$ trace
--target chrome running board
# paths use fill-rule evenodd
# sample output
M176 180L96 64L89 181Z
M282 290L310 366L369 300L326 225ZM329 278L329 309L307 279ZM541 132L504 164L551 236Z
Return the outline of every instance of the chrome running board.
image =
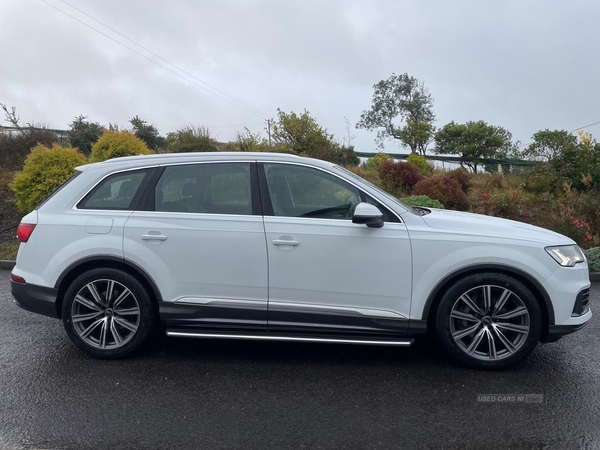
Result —
M302 342L325 343L355 344L389 346L410 346L414 343L414 339L408 338L389 340L382 340L347 338L321 337L306 337L275 335L232 334L214 333L204 333L192 331L170 330L166 331L167 336L178 337L203 338L214 339L240 339L249 340L272 341L283 341Z

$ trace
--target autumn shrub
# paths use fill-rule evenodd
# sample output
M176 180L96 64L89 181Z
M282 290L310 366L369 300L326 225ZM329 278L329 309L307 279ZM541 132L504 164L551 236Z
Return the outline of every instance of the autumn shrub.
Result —
M140 139L128 131L124 130L112 129L114 130L105 130L103 134L92 147L90 162L99 162L110 159L120 157L129 156L146 155L151 153L145 143Z
M399 190L404 192L408 192L420 181L424 179L423 175L419 171L417 167L412 164L405 162L394 162L388 161L379 165L378 170L379 175L384 184L385 188L390 191L394 191Z
M415 153L411 153L407 158L407 162L415 166L419 171L422 175L426 176L431 175L433 171L433 167L429 164L424 156Z
M404 203L411 206L415 206L444 209L444 205L440 202L425 195L413 195L415 196L404 197L400 199Z
M48 196L69 178L73 175L77 166L85 164L85 158L77 149L65 147L55 144L50 148L40 144L33 148L26 160L22 171L18 173L10 187L14 192L19 210L23 213L27 213L33 210L42 200Z
M444 175L436 175L422 180L417 183L412 191L412 195L425 195L431 198L438 200L448 208L462 210L467 208L467 197L460 184L455 180Z
M466 169L462 168L458 168L454 170L447 171L445 175L449 178L456 180L459 184L464 192L467 193L470 186L471 179L471 175Z

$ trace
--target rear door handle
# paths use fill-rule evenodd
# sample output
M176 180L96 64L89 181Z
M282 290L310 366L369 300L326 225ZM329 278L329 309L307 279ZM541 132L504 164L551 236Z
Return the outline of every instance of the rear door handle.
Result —
M166 241L168 237L164 235L149 234L145 234L141 236L142 241L143 240L147 240L147 241L151 240L162 241Z
M300 242L299 241L291 240L287 240L277 239L272 241L273 244L279 246L296 246L300 245Z

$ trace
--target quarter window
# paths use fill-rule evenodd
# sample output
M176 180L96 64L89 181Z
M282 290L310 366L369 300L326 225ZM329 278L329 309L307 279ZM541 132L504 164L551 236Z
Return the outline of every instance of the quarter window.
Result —
M170 166L166 167L155 188L154 199L156 211L170 212L225 214L252 215L250 163L205 163L197 164Z
M335 219L343 219L347 220L352 218L355 206L361 201L359 190L341 179L321 170L297 165L279 164L264 164L265 174L275 216L301 217Z
M117 173L109 176L102 181L76 206L80 209L113 210L130 210L134 207L133 202L148 172L144 170L142 171L132 171Z

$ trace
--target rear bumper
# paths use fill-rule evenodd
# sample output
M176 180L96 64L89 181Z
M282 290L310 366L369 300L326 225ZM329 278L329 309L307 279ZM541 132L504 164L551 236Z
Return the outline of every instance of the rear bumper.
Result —
M58 293L57 289L23 283L17 283L11 280L11 292L16 304L25 310L36 313L55 318L60 317L56 308L56 304Z

